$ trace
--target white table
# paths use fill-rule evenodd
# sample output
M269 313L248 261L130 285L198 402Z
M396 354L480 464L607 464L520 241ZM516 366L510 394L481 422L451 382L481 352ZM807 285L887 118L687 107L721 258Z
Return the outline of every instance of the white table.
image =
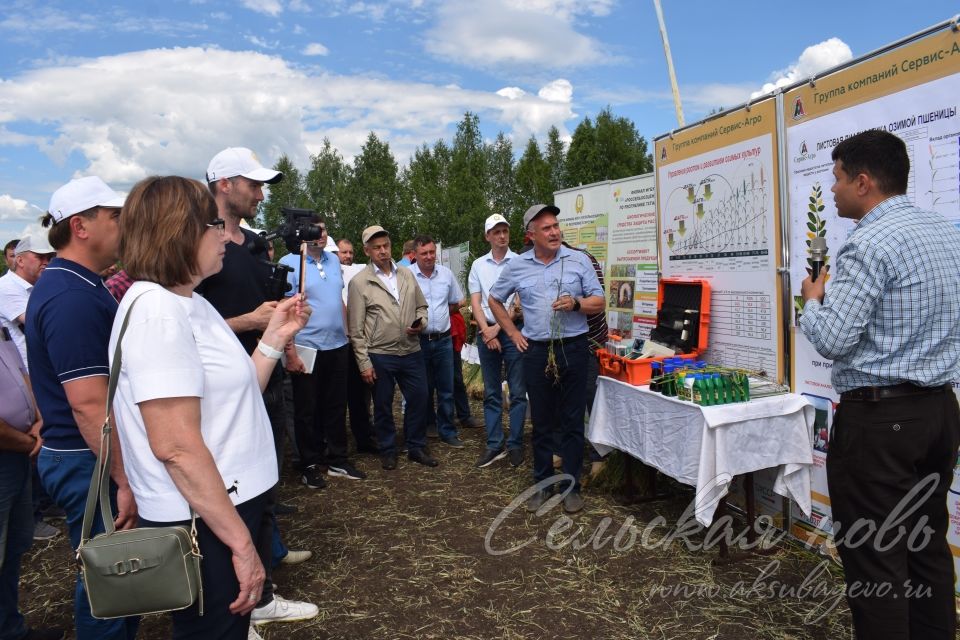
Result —
M753 399L749 402L712 406L701 406L649 391L647 386L637 387L602 376L598 378L597 393L588 429L588 438L601 454L617 448L680 482L696 487L695 517L704 526L710 525L720 501L728 492L732 477L768 468L777 468L775 492L796 502L804 513L809 516L811 507L810 476L812 465L812 431L815 409L802 395L789 394Z

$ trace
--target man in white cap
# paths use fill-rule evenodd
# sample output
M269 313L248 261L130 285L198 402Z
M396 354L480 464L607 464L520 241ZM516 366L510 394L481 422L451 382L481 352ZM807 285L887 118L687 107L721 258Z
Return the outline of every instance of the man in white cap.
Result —
M49 229L49 245L58 255L47 266L31 292L26 311L25 333L32 385L44 424L41 430L43 445L38 456L38 469L44 489L66 513L72 549L79 545L86 497L99 449L108 382L108 341L118 304L97 275L118 259L119 220L123 199L98 177L92 176L71 181L54 192L42 224ZM135 637L139 617L99 620L92 617L84 587L79 575L74 606L77 640L130 639ZM111 491L115 496L116 527L122 529L137 525L137 508L124 471L122 453L115 431L111 435ZM101 516L96 512L92 534L102 533Z
M24 236L14 249L14 263L16 267L0 277L0 325L8 330L15 343L24 363L27 362L26 340L23 331L27 304L31 291L48 263L56 255L47 240L39 234Z
M484 468L508 455L511 464L517 468L523 461L523 426L527 408L526 387L522 366L522 354L496 321L488 303L490 292L506 265L518 255L509 249L510 224L502 214L493 214L486 219L484 229L491 251L477 259L471 266L468 281L472 315L478 325L478 337L477 346L484 386L484 416L487 438L486 447L475 465L479 468ZM509 437L505 448L501 417L503 372L504 368L510 392ZM505 302L505 307L513 312L515 295L511 295Z
M242 220L255 220L260 202L264 201L263 184L277 184L284 178L282 173L263 166L251 150L243 147L230 147L216 154L208 165L206 180L218 206L219 215L225 222L225 233L228 237L221 271L201 282L196 291L205 297L224 318L248 353L252 353L277 304L276 299L272 299L267 285L274 269L268 258L268 243L258 234L240 224ZM291 564L307 561L312 555L311 551L287 550L280 539L275 516L275 500L271 499L260 536L256 543L267 574L260 602L251 615L252 624L310 619L318 615L318 608L310 603L286 600L273 593L272 569L275 562ZM283 370L276 367L262 397L273 428L278 461L282 460L282 445L285 428L286 414L283 392Z

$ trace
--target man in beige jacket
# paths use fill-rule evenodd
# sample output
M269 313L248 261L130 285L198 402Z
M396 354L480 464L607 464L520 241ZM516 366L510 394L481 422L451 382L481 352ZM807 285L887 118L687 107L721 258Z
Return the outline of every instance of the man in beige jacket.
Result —
M418 336L426 325L428 310L427 303L409 268L397 268L392 259L390 235L378 224L365 229L362 234L363 247L370 263L350 281L348 296L348 322L350 339L362 379L372 387L374 411L374 429L384 470L394 470L397 465L396 431L392 411L395 383L399 385L406 402L404 421L404 435L410 460L431 467L438 466L426 447L427 378Z

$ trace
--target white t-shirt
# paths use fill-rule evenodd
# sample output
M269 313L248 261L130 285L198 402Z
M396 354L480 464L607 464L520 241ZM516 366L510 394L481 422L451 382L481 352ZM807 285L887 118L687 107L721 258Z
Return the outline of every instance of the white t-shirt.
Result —
M234 504L243 503L267 491L278 482L277 462L269 419L264 406L253 362L223 319L205 299L195 293L190 299L177 295L153 283L137 282L126 293L116 315L109 346L111 365L122 322L133 301L137 300L122 342L122 364L113 408L123 452L125 470L141 516L148 520L167 522L189 519L189 506L176 487L163 464L152 454L138 403L152 399L176 397L199 397L201 401L201 433L223 480L224 490L236 487L229 495Z
M0 325L8 329L26 366L27 360L26 343L24 334L16 320L21 315L25 313L30 292L34 287L13 271L9 271L0 278Z

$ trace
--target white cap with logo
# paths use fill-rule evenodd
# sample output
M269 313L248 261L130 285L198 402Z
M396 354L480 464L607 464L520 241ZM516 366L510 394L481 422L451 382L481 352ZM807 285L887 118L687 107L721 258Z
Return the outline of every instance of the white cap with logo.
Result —
M233 147L225 149L214 156L208 166L206 177L207 182L211 183L221 179L241 176L254 181L270 184L274 184L283 180L283 173L263 167L254 153L250 149L241 147Z
M509 222L502 214L493 214L487 218L484 225L484 232L485 234L499 224L506 224L509 228L510 224Z
M56 190L51 197L48 211L56 223L60 222L68 217L95 207L119 208L123 206L125 198L114 191L100 178L95 175L73 180Z

